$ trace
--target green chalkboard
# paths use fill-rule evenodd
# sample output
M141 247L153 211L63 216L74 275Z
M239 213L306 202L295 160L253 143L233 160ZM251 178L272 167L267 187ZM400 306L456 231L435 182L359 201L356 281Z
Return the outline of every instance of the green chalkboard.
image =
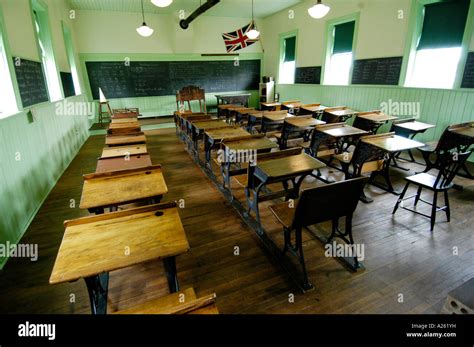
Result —
M36 104L48 101L49 100L47 87L43 70L42 63L25 59L17 58L14 57L13 59L18 86L23 107L27 107Z
M260 78L260 60L240 60L236 65L233 59L224 61L165 61L131 62L127 65L123 62L86 62L86 66L91 90L94 100L99 98L99 88L101 88L107 98L119 98L175 95L178 90L187 85L196 85L204 89L207 93L237 91L258 90Z

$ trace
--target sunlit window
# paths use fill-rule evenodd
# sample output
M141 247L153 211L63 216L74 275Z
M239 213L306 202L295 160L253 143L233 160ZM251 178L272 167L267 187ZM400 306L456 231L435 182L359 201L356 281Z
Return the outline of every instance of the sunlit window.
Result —
M461 54L461 47L454 48L428 49L421 50L416 53L415 63L411 79L408 83L409 86L414 87L443 88L449 89L453 87L455 80L457 68Z
M332 85L349 85L349 76L352 63L352 53L350 52L348 53L341 53L332 55L329 63L329 67L328 74L326 79L326 83Z
M331 32L333 34L330 38L332 41L331 53L326 63L324 83L331 85L349 85L350 74L353 58L353 40L355 25L355 21L351 21L343 23L334 26Z
M411 87L438 88L449 89L453 88L455 83L458 65L461 57L463 39L470 1L464 0L458 0L460 1L436 2L423 6L423 10L420 14L423 18L423 23L421 34L417 39L418 41L411 65L407 72L406 85Z
M46 78L51 101L56 101L62 99L61 85L54 58L50 33L49 28L47 15L45 11L34 11L34 18L40 52Z
M293 84L295 79L295 68L296 66L295 61L290 61L288 62L283 62L281 67L280 74L280 83L283 84Z
M0 27L0 118L4 118L17 112L18 110L12 80L8 63L8 57L5 51L4 39L2 30Z
M284 84L293 84L295 80L296 58L296 36L291 36L293 37L288 37L283 40L281 49L282 53L282 61L280 62L279 83Z

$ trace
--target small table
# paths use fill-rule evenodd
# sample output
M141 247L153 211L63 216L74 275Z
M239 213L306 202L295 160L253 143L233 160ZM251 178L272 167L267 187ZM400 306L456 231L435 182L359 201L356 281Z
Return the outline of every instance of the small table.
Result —
M156 203L160 201L162 196L168 192L167 188L160 165L124 170L118 171L87 174L83 176L84 182L80 205L80 209L88 209L90 213L100 214L104 213L104 208L109 207L116 209L117 206L140 201L150 199L152 203Z
M328 123L334 123L345 122L345 121L353 116L359 112L355 111L346 107L340 107L336 108L325 108L322 120L326 121Z
M212 173L211 156L211 152L222 140L226 139L230 140L235 138L246 137L246 136L250 137L251 135L250 133L239 127L228 127L226 128L210 129L204 132L205 156L206 162Z
M393 124L395 131L398 135L406 137L410 139L414 139L416 135L421 134L427 131L427 130L435 127L435 125L430 124L417 121L411 121L409 122L405 122L397 123ZM410 157L410 162L416 162L411 150L407 150ZM401 153L399 153L394 157L399 158Z
M86 283L90 300L92 314L106 314L109 276L109 272L153 260L163 260L170 292L177 292L179 288L175 257L186 252L190 249L175 203L171 204L154 205L107 214L82 218L65 222L65 231L49 281L50 285L75 281L83 278Z
M273 149L279 147L276 143L267 138L262 135L255 135L249 138L234 140L224 140L222 143L222 147L224 151L224 162L221 162L221 171L223 178L223 188L228 190L232 195L231 186L231 177L234 176L246 173L247 169L241 167L242 162L233 162L227 159L231 153L241 153L246 154L246 159L250 159L257 160L256 155L259 153L269 152ZM237 170L232 170L232 164L239 164ZM253 163L249 163L250 166Z
M128 122L126 123L111 123L108 128L107 133L112 135L117 134L131 133L136 132L140 132L141 129L139 124L137 123L139 122Z
M261 110L273 111L277 111L281 109L281 103L277 102L262 102L260 103L261 107Z
M374 171L371 176L370 183L382 189L395 195L400 195L400 192L396 191L392 185L389 173L390 164L396 154L402 151L422 147L426 144L400 136L388 133L387 136L374 138L369 137L361 140L371 145L379 148L387 152L388 158L384 161L384 165L381 171ZM385 185L375 182L374 179L377 175L382 175L387 185Z
M199 159L198 151L199 145L199 139L206 130L222 128L228 128L232 126L221 120L217 119L215 120L206 120L192 121L188 124L191 126L193 149L194 154L197 159Z
M251 95L251 93L242 93L240 94L221 94L215 95L215 96L217 100L217 105L226 104L238 104L243 105L248 108L249 103L249 99Z
M246 189L247 202L250 210L254 211L258 223L260 223L259 204L261 202L282 197L289 199L297 199L299 195L299 189L304 179L315 170L325 167L326 165L320 161L306 154L302 153L301 154L288 156L280 158L265 160L262 162L259 161L256 167L249 166L248 171L248 186ZM277 192L271 192L262 196L262 191L265 186L282 181L284 189ZM292 188L289 188L288 182L292 182Z
M462 150L467 150L474 142L474 122L469 123L465 126L452 129L450 131L456 134L461 135L461 137L469 138L470 141L463 141L463 143L470 143L470 144L467 148L463 148L461 147L466 147L465 145L461 146L460 146ZM463 172L457 173L466 178L472 179L474 178L474 174L470 173L468 168L467 167L466 163L465 162L461 168ZM455 185L459 188L463 188L461 186L457 185Z
M151 158L149 154L145 154L141 155L135 155L127 157L120 157L103 159L99 159L97 162L96 173L124 170L152 166Z
M146 142L146 138L143 132L138 133L123 135L107 135L106 138L106 145L111 146L133 145L134 144L145 144Z
M136 144L138 145L128 146L119 146L104 148L100 159L105 158L124 157L134 155L147 154L147 146L144 144Z

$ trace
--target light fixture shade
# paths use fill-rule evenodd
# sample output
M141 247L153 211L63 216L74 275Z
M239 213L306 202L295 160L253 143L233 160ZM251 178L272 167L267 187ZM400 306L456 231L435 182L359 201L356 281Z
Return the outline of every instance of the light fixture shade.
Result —
M174 1L172 0L151 0L151 1L155 6L162 7L166 7L170 5Z
M139 33L138 34L144 37L148 37L152 35L154 31L153 29L147 26L145 22L142 24L143 25L139 27L135 30Z
M327 15L327 14L330 10L330 7L321 3L317 3L317 4L310 8L308 10L309 15L314 18L318 19L322 18Z
M259 31L255 29L251 29L251 30L247 32L246 36L250 39L252 40L256 39L260 36L260 32Z

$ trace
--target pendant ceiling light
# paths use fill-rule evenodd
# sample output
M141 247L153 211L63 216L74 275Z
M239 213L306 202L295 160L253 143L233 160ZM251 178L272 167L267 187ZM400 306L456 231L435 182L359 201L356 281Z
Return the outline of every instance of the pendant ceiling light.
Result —
M256 31L256 26L254 20L254 5L253 0L252 1L252 20L251 24L253 25L253 29L247 32L247 37L252 40L253 40L257 39L260 35L260 33L257 29Z
M172 0L151 0L151 1L155 6L162 7L166 7L170 5L174 1Z
M321 0L318 0L316 4L312 7L308 9L308 12L311 17L318 19L322 18L327 15L327 14L330 10L330 7L326 5L322 4Z
M135 30L139 33L138 34L144 37L148 37L152 35L154 31L152 28L148 27L145 21L144 8L143 4L143 0L141 0L142 11L142 15L143 21L142 25Z

